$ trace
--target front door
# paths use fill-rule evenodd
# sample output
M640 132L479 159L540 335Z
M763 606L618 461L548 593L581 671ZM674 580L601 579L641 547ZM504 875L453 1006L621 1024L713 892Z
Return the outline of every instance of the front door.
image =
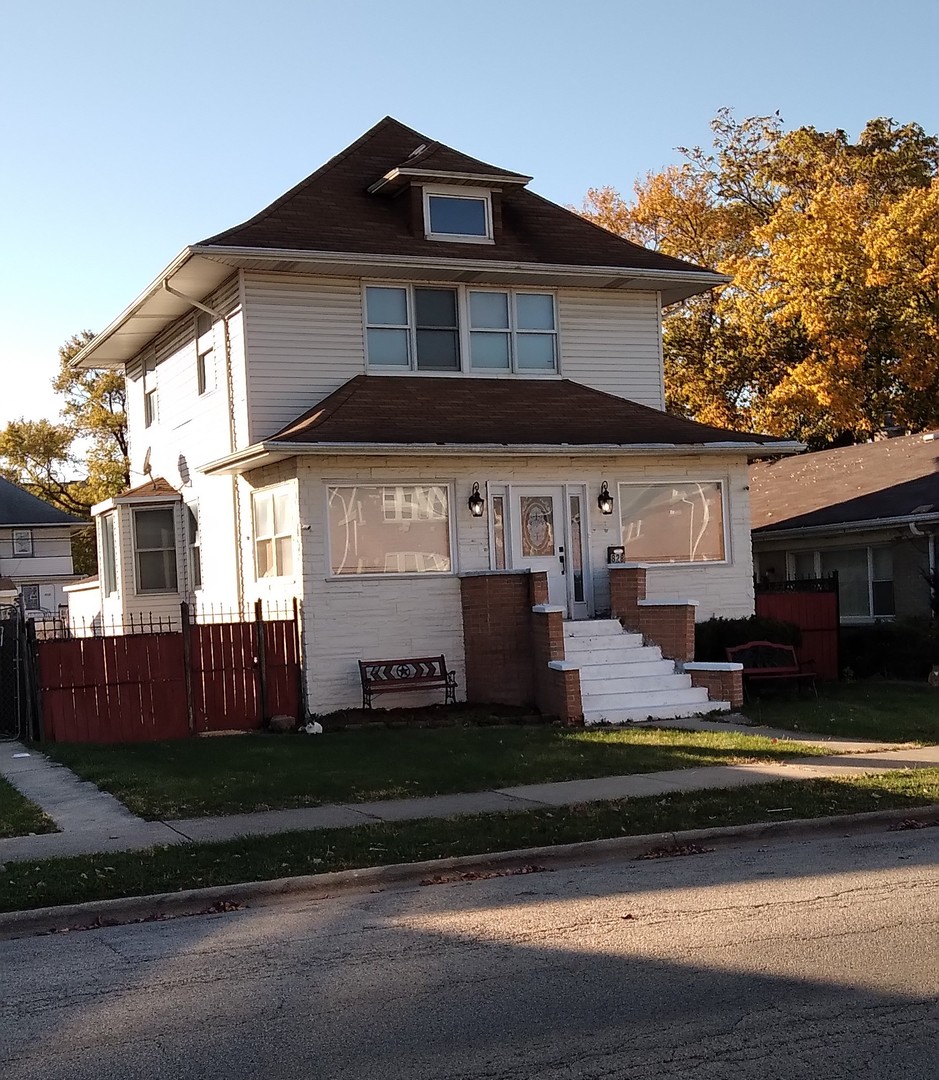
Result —
M563 486L548 486L512 487L512 526L511 530L512 554L512 566L517 569L529 569L535 572L547 572L549 603L561 606L569 613L566 562L565 494Z

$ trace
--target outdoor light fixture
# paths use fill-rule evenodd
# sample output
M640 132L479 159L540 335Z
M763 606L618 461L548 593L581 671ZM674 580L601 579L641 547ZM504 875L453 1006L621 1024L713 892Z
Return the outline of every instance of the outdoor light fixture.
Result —
M484 511L485 501L479 491L479 483L473 482L472 492L468 499L467 504L472 516L477 517L481 517Z
M597 500L597 504L602 514L609 515L613 512L613 497L609 490L607 482L603 480Z

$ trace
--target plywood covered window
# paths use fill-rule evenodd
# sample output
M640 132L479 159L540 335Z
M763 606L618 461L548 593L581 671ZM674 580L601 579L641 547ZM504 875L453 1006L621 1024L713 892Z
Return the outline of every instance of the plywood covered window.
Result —
M447 484L338 485L327 489L330 573L334 576L377 575L411 573L450 573L451 566L450 491Z
M646 563L700 563L726 561L725 512L722 482L718 481L678 481L646 484L620 483L619 496L623 543L626 561Z

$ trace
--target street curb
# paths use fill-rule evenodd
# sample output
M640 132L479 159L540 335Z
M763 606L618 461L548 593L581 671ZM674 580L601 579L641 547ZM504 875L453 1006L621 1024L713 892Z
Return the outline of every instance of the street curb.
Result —
M534 865L549 870L579 863L639 857L658 851L695 845L727 846L737 843L853 835L913 818L924 823L939 824L939 804L874 812L640 835L341 871L51 907L0 914L0 940L70 929L101 927L151 919L200 914L225 905L262 907L288 899L328 899L346 891L378 891L391 886L411 885L452 875L457 882L460 874L510 870Z

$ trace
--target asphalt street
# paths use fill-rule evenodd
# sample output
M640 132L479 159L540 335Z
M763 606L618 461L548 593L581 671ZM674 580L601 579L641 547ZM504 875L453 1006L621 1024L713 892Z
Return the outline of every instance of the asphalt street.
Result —
M363 894L230 913L0 942L0 1075L6 1080L88 1080L217 1077L236 1080L389 1078L491 1080L508 1077L733 1080L789 1078L936 1080L939 1071L939 827L843 839L728 849L677 858L615 862L532 874Z

